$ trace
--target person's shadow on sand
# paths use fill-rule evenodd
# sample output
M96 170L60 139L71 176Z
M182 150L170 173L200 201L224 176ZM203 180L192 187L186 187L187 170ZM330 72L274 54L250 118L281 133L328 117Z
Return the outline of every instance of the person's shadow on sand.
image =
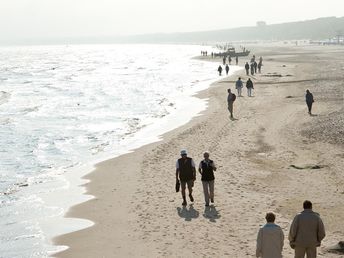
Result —
M216 222L216 219L219 219L221 216L217 210L216 210L215 206L206 206L203 214L204 218L209 219L210 222Z
M180 217L185 219L185 221L190 221L199 217L199 213L198 211L194 209L193 205L192 204L188 206L190 207L184 206L182 208L178 207L177 210L178 214Z

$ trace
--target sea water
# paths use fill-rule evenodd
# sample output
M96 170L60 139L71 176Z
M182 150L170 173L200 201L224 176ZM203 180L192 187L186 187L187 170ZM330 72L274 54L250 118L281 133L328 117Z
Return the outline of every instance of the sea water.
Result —
M63 216L66 210L56 196L48 201L41 196L58 191L68 192L70 183L65 177L66 173L86 164L94 163L107 157L113 157L152 141L159 139L159 135L188 121L206 107L206 102L191 96L196 92L206 88L218 78L217 69L218 63L195 60L191 57L199 55L201 50L214 51L210 47L202 46L170 45L62 45L58 46L32 46L0 47L0 225L1 229L0 242L0 257L47 257L50 252L58 250L49 243L48 234L43 225L54 224L57 216ZM68 230L74 230L72 225Z

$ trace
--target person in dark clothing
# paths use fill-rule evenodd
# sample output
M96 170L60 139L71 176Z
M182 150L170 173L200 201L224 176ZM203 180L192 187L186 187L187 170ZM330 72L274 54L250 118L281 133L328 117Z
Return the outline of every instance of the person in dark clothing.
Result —
M251 75L254 75L254 62L252 62L250 66L251 71Z
M222 71L223 69L221 65L220 64L218 68L219 76L223 75L222 74Z
M249 66L248 62L247 61L245 65L246 75L249 75L250 64Z
M250 78L249 78L246 83L247 93L250 98L252 95L253 83Z
M227 64L226 63L226 56L224 56L223 59L223 65Z
M210 198L211 203L214 203L214 181L215 177L214 176L214 172L217 169L215 165L214 161L209 159L209 152L204 152L203 157L204 155L204 160L201 161L199 165L199 172L202 176L201 178L204 192L205 204L205 206L209 206L209 196Z
M236 65L238 65L238 57L237 55L235 59L236 61Z
M230 65L232 60L230 54L228 57L228 61Z
M226 72L226 75L228 75L229 69L229 67L227 63L225 68Z
M254 66L254 72L257 73L257 62L255 60L253 64Z
M262 62L259 62L258 65L258 72L261 73Z
M180 155L181 153L181 158L177 160L176 165L176 182L180 181L181 189L181 190L183 201L182 205L185 206L187 205L186 196L186 184L188 188L190 201L193 203L194 199L192 195L192 189L194 185L194 181L196 180L196 171L194 162L192 158L187 157L187 151L185 150L181 150Z
M230 113L230 117L231 119L235 118L233 116L233 105L236 98L235 94L232 93L230 88L229 90L228 88L227 93L228 91L227 101L228 105L228 109Z
M306 103L308 107L308 112L311 116L312 115L311 111L312 109L312 105L314 101L313 95L307 88L305 97L306 99Z

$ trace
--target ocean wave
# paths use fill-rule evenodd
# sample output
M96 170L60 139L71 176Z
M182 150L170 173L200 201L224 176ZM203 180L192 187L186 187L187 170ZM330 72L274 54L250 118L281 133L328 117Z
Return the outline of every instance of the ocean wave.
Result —
M21 110L21 113L25 115L31 113L40 111L39 110L40 106L36 106L32 107L24 108L25 109Z
M5 103L8 102L9 98L10 100L11 94L9 92L1 91L0 92L0 105Z

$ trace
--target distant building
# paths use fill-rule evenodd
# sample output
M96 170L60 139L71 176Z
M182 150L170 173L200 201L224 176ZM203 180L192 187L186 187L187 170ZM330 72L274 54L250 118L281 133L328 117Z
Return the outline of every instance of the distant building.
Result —
M267 25L265 21L259 21L256 23L257 27L263 27Z

